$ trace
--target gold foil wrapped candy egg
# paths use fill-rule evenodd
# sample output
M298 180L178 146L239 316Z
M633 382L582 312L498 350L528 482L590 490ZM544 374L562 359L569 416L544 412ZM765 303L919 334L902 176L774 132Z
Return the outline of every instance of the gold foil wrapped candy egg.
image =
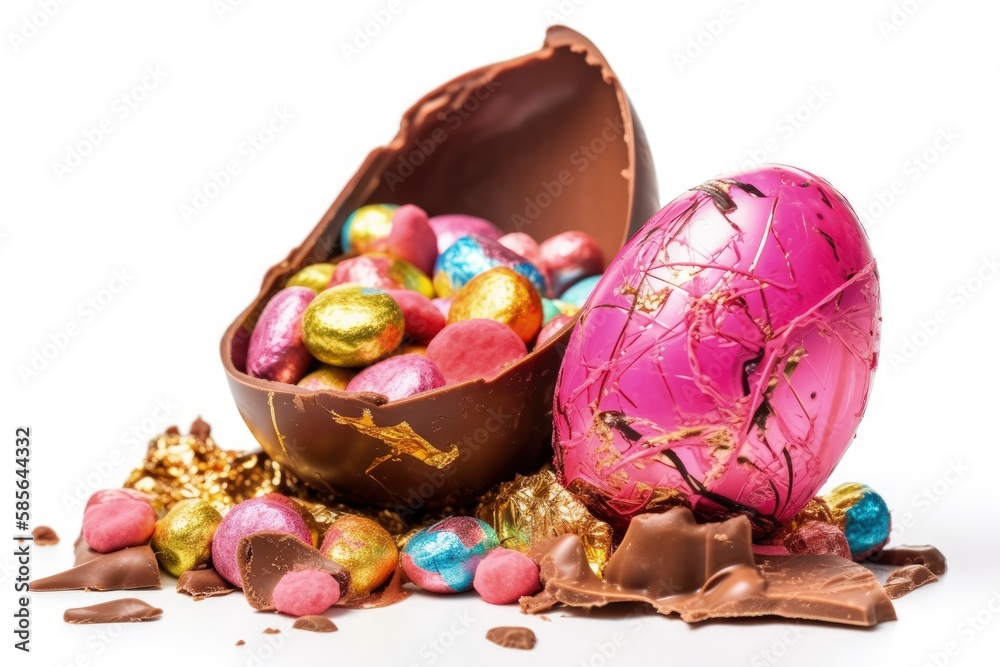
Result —
M356 373L351 369L325 365L307 374L298 382L297 386L314 391L331 390L344 391L350 381Z
M355 516L344 516L336 521L327 529L320 550L324 555L347 569L351 575L350 592L352 597L365 597L375 588L388 579L398 565L399 555L395 540L381 525L369 519Z
M286 287L300 286L309 288L318 294L327 288L334 272L336 265L332 263L319 263L306 266L287 280Z
M186 499L177 503L156 523L151 542L151 546L161 567L174 576L179 576L186 571L200 568L208 564L211 556L211 544L215 532L222 520L221 514L207 501L196 499Z
M533 340L541 328L543 317L541 297L530 281L520 274L506 267L494 267L473 278L457 292L449 310L448 323L472 319L492 319L508 325L526 343Z
M339 367L356 367L368 365L391 354L401 343L404 333L404 319L402 311L394 299L384 291L352 285L341 285L328 289L316 296L303 315L303 340L310 353L322 362Z

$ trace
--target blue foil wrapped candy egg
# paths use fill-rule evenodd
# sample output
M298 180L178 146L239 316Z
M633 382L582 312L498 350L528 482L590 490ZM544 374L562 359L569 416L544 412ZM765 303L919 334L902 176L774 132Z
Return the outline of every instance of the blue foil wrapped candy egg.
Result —
M484 236L472 235L460 238L438 257L434 270L433 283L438 297L450 297L474 277L490 269L503 266L525 276L534 286L542 297L548 293L546 279L539 269L522 257L497 242Z
M418 532L409 539L401 553L401 565L411 581L422 589L439 593L455 593L471 590L478 563L492 550L499 546L498 538L493 528L479 519L465 516L455 516L446 519Z

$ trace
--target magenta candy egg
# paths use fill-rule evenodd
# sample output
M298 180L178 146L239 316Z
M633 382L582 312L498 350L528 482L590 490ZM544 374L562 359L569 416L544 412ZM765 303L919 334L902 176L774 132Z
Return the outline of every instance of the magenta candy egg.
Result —
M425 356L420 354L404 354L392 357L361 370L349 383L346 390L352 392L372 392L384 395L391 401L399 400L444 386L446 380L436 365Z
M385 290L396 301L403 313L405 330L406 335L413 341L422 345L428 344L444 327L446 323L446 317L433 301L423 295L411 290Z
M392 213L391 229L387 237L372 241L369 251L381 251L412 264L428 275L433 271L435 261L438 255L437 236L429 224L427 214L420 208L410 203L399 207Z
M442 253L461 237L472 235L478 235L494 240L501 238L504 234L498 227L491 222L479 217L461 214L449 214L430 217L428 223L435 233L437 241L438 254Z
M864 232L849 203L826 181L796 168L768 165L752 171L706 183L680 196L655 215L616 256L596 287L572 335L560 373L554 406L556 462L563 482L590 499L592 506L619 526L651 504L684 502L704 520L739 514L749 516L758 535L772 532L813 498L851 443L865 408L878 354L881 301L876 264Z
M293 535L306 544L313 546L313 537L308 525L300 512L289 503L295 502L288 499L288 504L276 497L279 494L270 494L266 496L250 499L238 504L229 510L216 531L212 543L212 564L219 574L236 586L243 587L237 560L237 552L239 540L244 537L262 531L274 531Z
M247 371L251 376L273 381L294 384L304 375L312 362L312 357L306 348L302 338L302 315L315 296L315 291L306 287L290 287L277 292L268 302L257 321L250 339L247 355Z
M600 246L594 238L582 231L566 231L545 240L539 247L540 264L549 276L553 295L560 295L566 288L586 277L599 274L603 271L603 254Z

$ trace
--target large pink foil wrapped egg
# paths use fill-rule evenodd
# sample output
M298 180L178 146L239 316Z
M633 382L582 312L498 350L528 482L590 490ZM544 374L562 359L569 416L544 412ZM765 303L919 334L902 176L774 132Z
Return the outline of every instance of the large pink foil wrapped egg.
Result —
M614 259L582 311L561 367L554 404L556 464L563 482L619 528L637 513L685 503L703 520L743 514L752 520L757 536L772 532L814 497L852 441L865 408L878 353L880 321L879 283L876 265L864 231L848 202L826 181L793 167L766 165L752 171L702 184L676 199L647 222Z

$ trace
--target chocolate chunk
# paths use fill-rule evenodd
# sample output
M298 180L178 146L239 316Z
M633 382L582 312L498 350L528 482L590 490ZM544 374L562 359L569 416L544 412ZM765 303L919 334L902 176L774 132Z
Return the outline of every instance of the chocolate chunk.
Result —
M238 639L235 644L236 646L240 646L245 645L245 641L241 639Z
M751 548L751 524L743 515L720 523L697 524L688 509L678 507L661 514L645 514L633 518L622 542L607 563L604 582L592 572L578 536L565 535L537 546L531 555L540 564L543 592L521 599L522 612L541 613L558 603L587 608L625 601L647 602L662 614L678 613L687 623L726 617L779 616L865 626L896 619L893 606L882 587L868 569L840 557L829 555L783 555L754 557Z
M885 591L890 599L897 599L908 594L917 588L939 580L928 567L918 564L910 564L896 570L890 574L884 585Z
M934 574L939 576L944 574L947 570L946 557L935 547L928 545L920 546L903 546L885 549L869 558L870 562L884 565L901 566L915 564L924 565Z
M268 627L262 632L265 634L280 634L281 630L274 628Z
M536 641L536 637L534 633L531 629L524 627L512 626L493 627L486 633L486 639L503 647L529 650L534 648Z
M180 433L179 428L175 425L171 425L166 428L165 433L167 435L179 435Z
M32 530L32 535L34 539L34 543L39 546L44 546L55 545L59 543L59 536L53 528L46 526L39 526Z
M190 425L189 434L198 440L205 441L210 437L211 431L210 425L199 417Z
M407 580L404 572L401 567L397 567L388 581L373 590L367 597L342 600L335 606L352 609L370 609L386 607L397 603L409 597L410 592L403 587Z
M194 601L199 601L209 597L226 595L239 589L226 580L213 568L206 569L185 571L178 579L176 587L177 592L187 594L193 597Z
M74 566L77 566L105 555L90 548L83 538L81 533L76 539L74 543Z
M159 588L161 584L159 569L154 553L148 545L137 547L131 547L99 556L63 572L31 582L30 591L89 590L101 591L146 588Z
M158 618L164 613L162 609L154 607L143 601L136 598L122 598L85 607L67 609L64 613L63 618L65 622L73 624L138 622Z
M338 628L333 621L324 616L318 615L308 615L297 618L293 624L293 628L307 631L323 633L336 632Z
M342 595L347 594L350 577L347 571L337 563L327 558L315 548L288 534L277 532L259 532L241 539L238 546L237 557L245 595L251 606L262 611L274 611L273 590L282 576L289 571L317 570L331 574L340 583Z

